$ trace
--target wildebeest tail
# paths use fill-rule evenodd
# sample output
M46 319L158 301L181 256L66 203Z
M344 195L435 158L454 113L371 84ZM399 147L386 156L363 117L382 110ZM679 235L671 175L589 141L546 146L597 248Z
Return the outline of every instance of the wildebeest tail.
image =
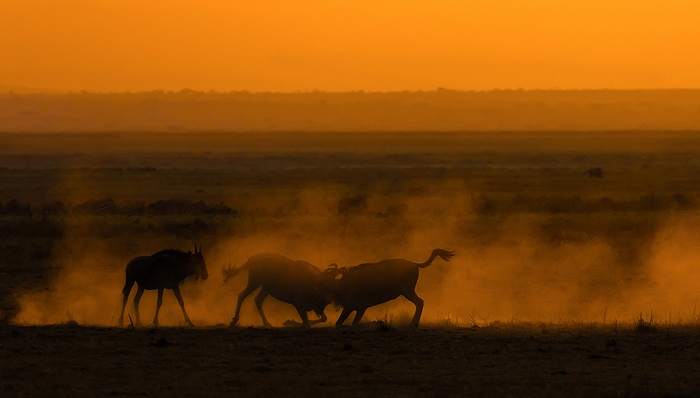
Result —
M429 267L432 263L436 257L440 257L442 259L446 261L450 261L450 259L456 254L450 250L440 249L434 249L428 259L424 262L417 265L421 268Z

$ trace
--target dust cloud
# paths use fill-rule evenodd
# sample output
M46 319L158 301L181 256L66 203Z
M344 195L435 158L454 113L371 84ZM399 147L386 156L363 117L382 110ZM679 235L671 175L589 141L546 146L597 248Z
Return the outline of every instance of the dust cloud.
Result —
M600 236L576 240L551 240L542 231L543 214L483 215L475 206L476 195L452 180L398 194L372 186L347 209L340 211L338 203L345 197L360 194L340 185L305 188L283 198L253 198L248 207L258 213L232 220L232 234L200 237L211 278L205 281L186 280L182 291L190 318L199 326L227 325L235 307L236 294L245 286L247 275L241 274L224 286L221 270L228 265L239 266L250 256L263 251L280 253L292 258L308 260L321 269L332 262L344 266L397 257L423 262L433 248L451 249L458 253L449 264L439 260L421 272L416 292L425 299L423 323L468 325L495 322L632 322L641 315L662 322L696 322L700 280L697 251L699 219L669 215L659 226L649 244L637 249L637 260L625 260L615 242ZM71 321L93 325L117 325L125 267L130 258L170 247L188 250L192 242L176 237L110 238L98 233L104 220L73 219L66 222L66 237L53 248L53 262L58 271L46 289L16 293L21 310L14 321L19 324L47 324ZM365 319L385 319L398 323L412 315L413 305L401 298L369 310ZM273 326L298 316L290 306L269 298L264 307ZM166 290L160 325L183 325L181 313L172 294ZM251 295L243 306L241 325L261 325ZM142 323L149 326L155 306L155 293L147 292L141 302ZM339 311L331 305L326 309L332 322Z

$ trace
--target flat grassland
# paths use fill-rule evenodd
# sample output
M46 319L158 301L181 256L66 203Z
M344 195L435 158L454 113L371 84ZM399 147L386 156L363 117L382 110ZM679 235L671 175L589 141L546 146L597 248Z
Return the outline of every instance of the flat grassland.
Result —
M91 328L73 326L21 327L8 326L0 329L0 390L4 396L262 396L510 396L527 397L558 396L579 397L602 396L646 397L655 396L696 396L700 385L697 379L700 348L697 329L684 327L652 330L607 327L530 325L524 326L503 325L483 328L401 330L370 326L359 330L313 329L176 329L142 330Z
M695 396L700 389L697 299L700 285L697 229L700 225L700 132L623 132L421 133L119 134L0 134L0 343L0 393L4 396L184 395L195 396L234 394L441 396L460 395L545 396ZM409 330L398 327L413 307L394 303L367 313L368 325L357 329L255 329L259 322L251 302L244 308L243 328L224 329L243 278L228 290L221 288L220 268L267 249L322 265L334 262L345 266L387 257L424 258L434 246L455 249L458 255L451 264L438 263L422 271L417 291L426 300L425 329ZM124 265L130 258L166 247L188 248L193 238L203 242L212 279L203 284L186 283L184 294L197 328L114 329ZM275 325L294 315L292 310L271 300L266 306ZM173 326L181 321L171 296L166 295L162 323ZM142 305L146 323L153 305L147 296Z

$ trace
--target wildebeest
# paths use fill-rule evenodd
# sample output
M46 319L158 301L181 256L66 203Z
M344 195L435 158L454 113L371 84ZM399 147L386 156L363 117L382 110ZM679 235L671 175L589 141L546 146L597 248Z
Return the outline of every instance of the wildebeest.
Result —
M186 322L191 326L193 325L186 312L179 286L185 278L194 275L206 280L208 276L205 259L200 248L195 244L194 251L184 252L179 250L169 249L157 252L149 256L142 256L134 258L127 264L125 272L126 276L123 291L123 299L121 312L118 325L123 325L124 310L126 306L131 289L134 283L138 284L138 289L133 301L136 325L140 325L139 303L144 290L158 290L157 304L153 322L157 327L159 311L162 304L163 293L164 289L171 289L177 299Z
M373 263L366 263L349 268L339 269L337 272L343 276L335 282L333 290L335 303L342 307L342 311L335 325L340 327L352 312L356 311L353 325L358 325L367 308L386 302L401 296L405 297L415 305L415 311L411 325L417 327L419 323L423 307L423 300L416 294L415 289L419 274L419 269L428 267L437 256L448 262L454 256L453 252L442 249L435 249L424 263L417 263L403 259L389 259Z
M603 169L600 167L596 167L594 168L590 168L585 171L585 173L588 177L593 178L602 178L604 174Z
M227 267L224 271L224 283L243 270L248 270L248 282L246 287L238 296L236 309L230 325L232 327L238 323L240 316L241 305L252 292L259 288L261 288L255 299L257 309L263 323L266 327L271 327L263 310L263 304L268 295L295 307L303 323L306 327L326 321L325 308L332 300L332 294L326 281L332 281L334 275L330 275L321 271L311 264L305 261L296 261L277 254L264 253L251 256L244 265L234 269ZM314 311L319 318L309 322L307 311Z

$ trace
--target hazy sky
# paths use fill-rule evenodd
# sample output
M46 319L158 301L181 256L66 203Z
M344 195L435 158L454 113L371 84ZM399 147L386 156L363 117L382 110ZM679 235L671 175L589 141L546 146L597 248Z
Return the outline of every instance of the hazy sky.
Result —
M289 0L285 1L193 0L0 0L0 85L79 90L209 89L226 90L376 90L431 89L439 86L458 89L521 88L639 88L700 87L700 0Z

